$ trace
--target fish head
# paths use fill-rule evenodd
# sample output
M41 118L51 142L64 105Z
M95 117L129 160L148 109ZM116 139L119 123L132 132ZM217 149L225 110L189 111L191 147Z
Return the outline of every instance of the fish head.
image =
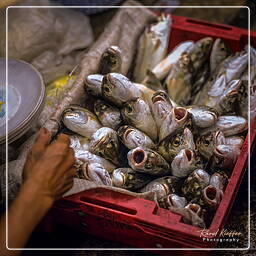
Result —
M94 96L98 96L102 94L102 84L103 76L99 74L91 74L93 75L88 75L85 79L85 86L88 93L94 95Z
M87 123L89 119L89 117L86 111L78 106L69 106L68 108L63 111L62 118L63 123L70 129L69 127L78 127Z
M111 186L112 185L112 181L110 175L107 171L101 164L97 163L84 163L81 168L83 168L82 169L85 179L96 182L98 184Z
M126 177L124 172L120 171L120 167L119 169L114 170L112 174L112 177L113 185L117 187L123 187L126 182Z
M90 150L96 154L104 158L106 158L106 153L109 155L111 153L113 158L116 158L118 153L117 151L119 148L119 144L117 135L116 131L110 128L106 127L101 127L103 128L98 129L92 136L90 143Z
M195 170L195 163L196 159L194 151L190 149L182 149L175 157L172 162L171 164L172 170L172 174L177 177L185 177L189 175L189 173L193 171L194 168Z
M209 185L203 189L203 191L202 195L204 204L208 209L212 210L216 210L221 200L222 200L223 194L222 190L219 189L211 185Z
M123 75L119 73L110 73L106 75L104 75L102 85L102 91L104 96L109 99L112 99L113 103L117 101L117 104L120 104L126 102L130 96L129 92L129 88L132 84L130 80L126 77Z
M143 168L146 162L148 157L146 152L143 148L139 147L136 148L128 152L127 156L128 160L132 165L133 166L137 169L139 169ZM152 153L153 155L153 152Z
M154 93L151 99L152 101L153 106L152 106L155 118L158 119L159 119L159 121L163 120L170 112L173 107L169 97L166 92L162 91L158 91ZM159 124L160 126L160 123Z
M207 57L208 56L211 49L213 43L213 39L210 37L206 37L196 42L189 52L190 54L190 58L194 68L197 69L201 66L203 62Z
M109 108L108 105L101 100L96 100L94 104L94 111L97 116L101 116L104 115L104 114L108 109Z
M215 148L214 152L213 159L214 164L219 166L222 168L232 169L234 166L238 156L239 155L241 151L239 147L231 145L219 145Z

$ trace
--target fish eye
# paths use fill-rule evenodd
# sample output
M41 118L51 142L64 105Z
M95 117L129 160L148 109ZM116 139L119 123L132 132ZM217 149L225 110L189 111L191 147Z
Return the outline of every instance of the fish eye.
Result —
M104 86L104 89L105 93L108 93L106 94L110 93L111 90L110 89L108 86Z
M173 142L173 146L176 147L178 147L181 143L180 138L178 137L176 137Z
M210 145L210 140L206 139L204 143L207 147L208 146Z
M131 113L133 109L132 108L129 104L126 108L127 112L130 113Z

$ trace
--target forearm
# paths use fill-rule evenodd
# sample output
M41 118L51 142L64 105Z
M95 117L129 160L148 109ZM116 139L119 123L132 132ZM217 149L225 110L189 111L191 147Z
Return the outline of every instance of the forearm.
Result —
M9 248L23 248L33 230L53 204L53 200L45 195L40 194L40 190L30 181L26 181L23 185L21 189L19 194L11 206L8 213L8 244L7 244ZM5 244L1 244L0 255L17 255L20 253L17 251L10 251L6 249ZM1 234L0 241L5 241L5 216L1 219L0 230Z

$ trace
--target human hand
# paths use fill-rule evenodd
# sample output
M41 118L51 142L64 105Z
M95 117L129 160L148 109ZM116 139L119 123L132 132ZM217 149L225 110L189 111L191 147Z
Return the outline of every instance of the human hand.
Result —
M42 155L46 148L49 144L51 139L51 136L49 132L46 128L41 128L39 132L35 142L30 151L27 157L26 162L24 166L23 173L23 180L26 180L31 174L32 169L33 171L33 166L35 165L36 161L38 161Z
M42 135L41 133L41 138L39 134L38 139L33 148L36 149L34 153L32 148L30 162L26 165L24 170L25 181L24 186L29 187L31 192L32 193L36 193L41 198L53 201L58 198L72 187L73 183L73 179L76 172L76 170L73 166L75 163L75 159L73 149L69 147L70 143L70 140L68 136L61 133L56 140L49 145L48 135Z

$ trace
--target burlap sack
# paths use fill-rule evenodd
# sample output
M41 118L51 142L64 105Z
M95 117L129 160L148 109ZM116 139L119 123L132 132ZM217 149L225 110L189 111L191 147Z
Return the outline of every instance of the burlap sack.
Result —
M81 65L81 71L71 89L67 92L60 105L54 106L49 110L49 107L47 110L48 112L41 121L41 125L47 128L51 132L53 137L58 132L61 115L64 109L68 107L71 104L82 104L86 103L86 95L83 87L84 79L87 75L97 73L100 57L104 50L111 45L116 45L120 47L122 51L122 59L123 61L121 71L122 74L127 74L134 56L138 39L143 30L147 24L155 19L155 16L152 12L145 8L139 8L142 6L135 1L129 0L122 5L127 6L140 7L138 8L120 8L114 17L106 27L104 31L98 39L84 56ZM36 138L36 134L27 140L20 150L21 153L15 163L9 165L9 171L8 176L12 182L9 186L8 190L9 194L12 193L11 198L14 198L14 194L18 191L18 185L22 183L22 171L28 153ZM92 188L97 187L97 185L92 182L75 178L74 187L64 195L69 195ZM109 189L136 196L145 198L150 200L154 200L154 193L151 192L138 194L121 189L112 187L109 187ZM6 186L1 186L2 194L5 195ZM4 170L1 171L2 175Z

